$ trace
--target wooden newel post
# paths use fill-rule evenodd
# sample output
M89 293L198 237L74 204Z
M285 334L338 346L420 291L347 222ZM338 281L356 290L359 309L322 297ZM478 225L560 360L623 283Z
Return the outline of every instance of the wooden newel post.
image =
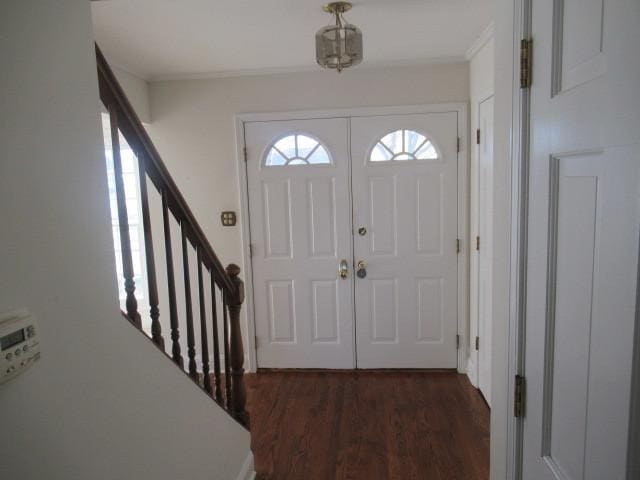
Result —
M228 300L230 335L230 359L232 390L232 397L231 412L234 417L248 428L249 424L249 419L248 412L245 411L246 395L243 376L244 374L244 353L240 323L240 316L241 306L244 300L244 283L239 277L240 271L240 267L234 264L229 264L226 269L227 273L235 287L235 295L230 295Z

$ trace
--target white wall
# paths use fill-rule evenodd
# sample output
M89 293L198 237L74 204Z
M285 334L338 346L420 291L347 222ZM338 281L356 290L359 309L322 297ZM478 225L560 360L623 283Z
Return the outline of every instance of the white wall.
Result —
M469 97L468 63L461 63L414 67L348 70L338 74L333 71L326 71L260 76L195 80L152 82L150 88L152 123L148 128L152 138L174 178L223 263L238 262L243 269L240 226L241 217L236 227L222 227L219 218L221 210L235 210L240 217L240 198L236 154L234 115L239 113L284 111L394 105L408 105L467 101Z
M112 70L116 77L120 85L123 89L129 101L133 107L141 121L146 124L152 121L150 112L149 95L149 85L147 81L120 68L114 65L110 65Z
M491 24L481 35L467 53L470 67L470 137L472 142L470 168L470 238L474 238L478 233L478 149L475 143L475 133L478 127L479 104L494 93L494 57L493 24ZM476 250L472 250L470 265L470 329L469 338L474 339L478 334L478 296L477 284L473 280L478 278L478 255ZM470 353L468 367L469 377L472 383L477 386L478 353L474 348L469 348Z
M0 18L0 114L3 120L0 132L0 214L0 312L25 305L39 318L43 357L30 371L0 387L0 462L3 478L62 480L77 479L235 479L249 451L249 436L146 339L120 316L114 279L106 175L99 121L99 105L91 26L90 3L85 0L5 0Z

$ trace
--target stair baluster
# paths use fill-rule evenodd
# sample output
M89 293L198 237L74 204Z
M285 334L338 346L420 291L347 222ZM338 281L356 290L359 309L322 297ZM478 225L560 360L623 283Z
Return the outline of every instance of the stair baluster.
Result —
M195 358L196 354L195 349L195 337L193 321L193 309L191 291L191 286L189 265L188 256L187 227L185 223L181 223L182 245L183 267L186 311L187 333L188 372L190 377L198 383L198 377L197 366Z
M213 394L210 375L209 356L209 350L207 332L206 310L206 306L204 289L203 268L200 251L199 248L197 253L198 273L198 286L199 296L200 318L201 341L202 361L203 384L205 389L209 395Z
M223 335L224 357L224 368L225 372L224 376L225 384L225 390L226 408L231 412L232 400L231 373L230 362L229 334L228 323L228 298L229 294L227 292L223 292Z
M146 162L144 153L139 152L137 156L139 165L138 165L142 215L143 219L144 239L146 258L147 277L150 311L152 340L158 347L164 351L164 340L162 336L162 331L159 319L160 314L158 304L159 304L155 263L152 234L151 221L149 210L147 187Z
M221 375L220 358L219 335L217 316L217 307L215 274L212 269L210 276L211 280L212 321L213 338L214 370L215 400L221 405L223 405L223 399L221 387Z
M177 309L176 292L171 234L170 213L168 209L168 198L165 190L162 190L162 197L163 220L165 243L165 251L167 267L167 278L170 316L170 320L172 347L172 357L175 363L182 369L184 368L183 358L181 354L178 314Z
M142 328L141 318L138 312L137 300L135 296L135 288L134 275L126 201L125 189L122 172L122 167L119 136L118 119L115 107L112 106L109 110L112 153L115 181L119 228L119 233L121 249L124 281L124 285L126 294L126 312L131 322L138 328Z

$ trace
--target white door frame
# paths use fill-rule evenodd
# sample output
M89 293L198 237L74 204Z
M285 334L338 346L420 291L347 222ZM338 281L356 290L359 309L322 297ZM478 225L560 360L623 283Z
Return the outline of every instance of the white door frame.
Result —
M343 117L349 118L366 116L453 112L457 112L457 125L460 144L458 155L458 236L460 240L460 253L458 257L458 298L457 302L459 346L457 372L466 374L468 354L470 350L469 327L469 182L468 174L469 164L468 120L468 103L447 103L423 105L351 108L341 109L307 110L290 112L248 113L235 115L236 148L241 210L241 232L243 256L243 271L245 282L246 300L245 304L246 318L247 371L252 372L257 371L257 356L255 340L255 324L252 268L250 251L251 235L249 219L249 202L245 156L245 123L252 122L313 119Z
M477 334L479 330L479 314L477 306L479 295L478 269L479 259L478 255L472 255L470 250L470 282L469 287L470 301L474 300L476 306L474 311L470 303L469 315L470 327L469 334L471 337L474 332ZM470 208L469 212L470 238L472 239L479 234L479 215L480 201L479 188L480 180L478 168L471 168L470 164ZM468 367L467 374L472 384L477 388L479 387L479 355L477 350L473 346L469 353ZM478 96L474 103L476 114L475 122L478 129L479 127L480 111L480 105L485 101L495 96L493 86ZM473 145L471 150L475 151L475 159L470 159L471 162L479 163L480 145L472 141ZM473 272L472 266L475 266L475 275L471 275ZM471 327L475 324L475 330ZM472 139L475 134L473 131Z
M522 479L523 418L516 418L513 414L513 402L515 391L515 375L524 375L524 363L527 260L527 246L529 159L530 90L520 88L520 49L521 39L531 38L531 0L513 0L513 43L511 63L512 76L511 107L511 122L508 128L511 136L509 156L511 185L509 260L508 350L507 355L507 381L493 382L492 398L497 395L506 395L507 401L506 411L494 413L506 416L506 452L492 452L491 457L506 455L506 478L516 480ZM498 349L494 348L492 354L495 360Z

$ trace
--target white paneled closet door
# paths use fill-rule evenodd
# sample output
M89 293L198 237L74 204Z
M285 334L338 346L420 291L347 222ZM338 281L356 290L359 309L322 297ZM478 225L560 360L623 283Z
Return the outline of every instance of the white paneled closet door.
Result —
M524 419L523 478L527 480L627 479L626 472L638 260L640 159L640 56L640 3L636 0L558 0L533 2L532 34L535 44L531 98L532 109L529 196L525 377L527 402Z
M457 364L456 336L457 332L457 114L453 112L351 118L351 143L353 179L355 269L361 273L355 279L357 358L358 368L455 368Z
M265 368L354 368L351 218L347 118L261 122L250 122L245 125L253 275L258 366ZM348 271L345 279L339 275L341 260Z

